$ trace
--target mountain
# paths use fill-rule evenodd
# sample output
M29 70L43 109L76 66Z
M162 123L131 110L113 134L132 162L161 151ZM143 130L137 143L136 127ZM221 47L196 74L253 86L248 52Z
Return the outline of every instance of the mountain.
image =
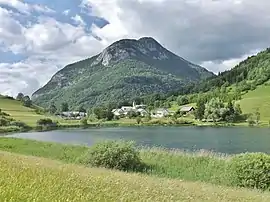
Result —
M111 102L121 102L139 96L155 93L166 93L180 88L190 83L195 82L214 76L214 74L201 67L186 60L169 51L161 45L154 39L150 37L143 37L138 40L130 39L123 39L115 42L109 46L99 54L88 59L84 60L68 65L54 75L46 85L35 92L32 97L34 102L44 107L48 106L50 102L54 102L59 105L62 102L67 101L72 108L82 105L88 107L104 104Z

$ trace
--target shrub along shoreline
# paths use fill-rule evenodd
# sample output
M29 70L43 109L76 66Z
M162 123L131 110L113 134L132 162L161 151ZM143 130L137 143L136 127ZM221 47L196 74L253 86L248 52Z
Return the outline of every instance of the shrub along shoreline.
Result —
M135 123L117 122L112 122L106 121L108 122L101 122L82 124L58 124L53 122L49 124L37 124L37 126L32 127L34 126L20 127L0 127L0 134L2 133L6 133L25 132L36 131L40 132L47 131L59 130L69 128L74 128L74 129L78 128L82 128L87 129L87 128L116 127L131 127L152 126L196 126L196 124L188 122L174 123L158 121L159 122L147 123L148 122L138 124L134 122ZM48 119L44 119L40 121L46 120L50 120Z
M92 128L96 128L117 127L133 127L154 126L159 126L168 127L172 126L177 127L187 126L206 127L259 127L257 128L270 127L265 125L253 126L249 126L242 123L243 124L236 124L220 123L216 124L209 122L211 123L207 123L201 122L203 123L187 122L179 123L165 122L159 121L161 122L146 123L148 122L138 124L136 123L115 122L111 122L89 123L85 124L87 125L77 124L61 124L53 125L55 124L49 125L38 125L34 127L30 126L24 127L15 126L5 127L0 127L0 135L3 134L15 133L22 132L28 132L35 131L40 132L58 130L70 128L71 129L81 128L83 129Z
M129 172L140 172L147 175L191 181L197 181L228 186L237 186L251 188L257 188L270 191L270 162L270 155L259 153L248 153L246 154L225 156L207 152L187 153L176 150L174 151L157 148L140 148L135 151L132 144L123 142L104 142L92 147L67 145L55 143L41 142L30 140L2 137L0 140L0 150L4 151L49 158L55 160L59 160L67 163L80 164L87 166L93 166L111 168L122 170ZM135 165L141 165L138 167Z

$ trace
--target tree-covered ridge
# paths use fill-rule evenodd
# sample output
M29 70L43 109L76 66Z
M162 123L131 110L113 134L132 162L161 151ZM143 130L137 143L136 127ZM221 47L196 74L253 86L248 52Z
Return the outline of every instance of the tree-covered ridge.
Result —
M59 106L63 101L68 102L71 109L81 106L87 108L112 103L117 103L130 100L136 97L140 97L155 93L165 94L172 91L179 91L181 87L185 86L190 83L199 81L213 75L214 74L197 65L193 64L174 54L163 47L151 38L143 38L139 40L121 40L113 44L107 48L101 53L91 58L71 64L67 66L55 74L49 82L42 88L37 91L33 94L33 99L35 103L44 107L48 107L52 102Z
M213 88L225 86L226 87L233 84L239 85L246 86L245 88L249 89L253 89L255 87L264 83L270 79L270 48L267 49L261 52L256 55L248 57L248 58L240 63L230 70L225 71L221 73L216 77L212 78L208 78L207 81L203 82L199 85L194 86L190 91L196 92L203 91L208 91Z

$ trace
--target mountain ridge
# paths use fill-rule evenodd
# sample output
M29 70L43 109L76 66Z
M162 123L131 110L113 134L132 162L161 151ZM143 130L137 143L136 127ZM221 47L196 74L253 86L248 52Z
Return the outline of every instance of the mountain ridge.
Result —
M121 39L111 44L100 53L94 56L68 65L56 73L47 84L33 93L33 100L42 106L48 106L48 102L55 102L59 104L65 100L70 102L71 107L82 105L89 105L93 106L110 102L118 102L122 99L128 100L133 97L145 95L151 93L166 93L184 86L188 83L196 82L215 75L213 73L198 65L192 63L180 57L168 50L151 37L143 37L137 40L135 39Z

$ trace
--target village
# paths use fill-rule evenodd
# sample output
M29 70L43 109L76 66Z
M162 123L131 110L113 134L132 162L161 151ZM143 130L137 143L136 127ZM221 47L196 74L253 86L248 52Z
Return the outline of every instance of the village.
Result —
M169 116L171 116L176 112L174 111L170 111L169 109L165 108L159 108L150 112L150 111L147 110L147 106L143 104L137 105L136 104L134 101L132 106L122 106L121 108L115 109L112 110L112 113L116 116L122 117L126 117L130 112L134 112L138 114L143 117L149 115L153 118L161 118ZM195 108L191 106L186 106L181 108L180 107L180 112L184 113L183 114L191 112L195 110Z
M124 117L128 117L130 113L133 113L139 116L144 117L149 116L153 118L161 118L171 116L177 113L166 108L159 108L151 111L147 110L147 105L141 104L137 105L134 101L132 105L133 106L123 106L120 108L116 108L111 111L115 117L124 118ZM57 115L60 117L64 119L76 120L80 120L88 116L86 115L89 115L85 112L74 111L70 111L68 112L63 112ZM194 107L190 106L184 106L179 109L180 112L184 115L194 111L195 109Z

